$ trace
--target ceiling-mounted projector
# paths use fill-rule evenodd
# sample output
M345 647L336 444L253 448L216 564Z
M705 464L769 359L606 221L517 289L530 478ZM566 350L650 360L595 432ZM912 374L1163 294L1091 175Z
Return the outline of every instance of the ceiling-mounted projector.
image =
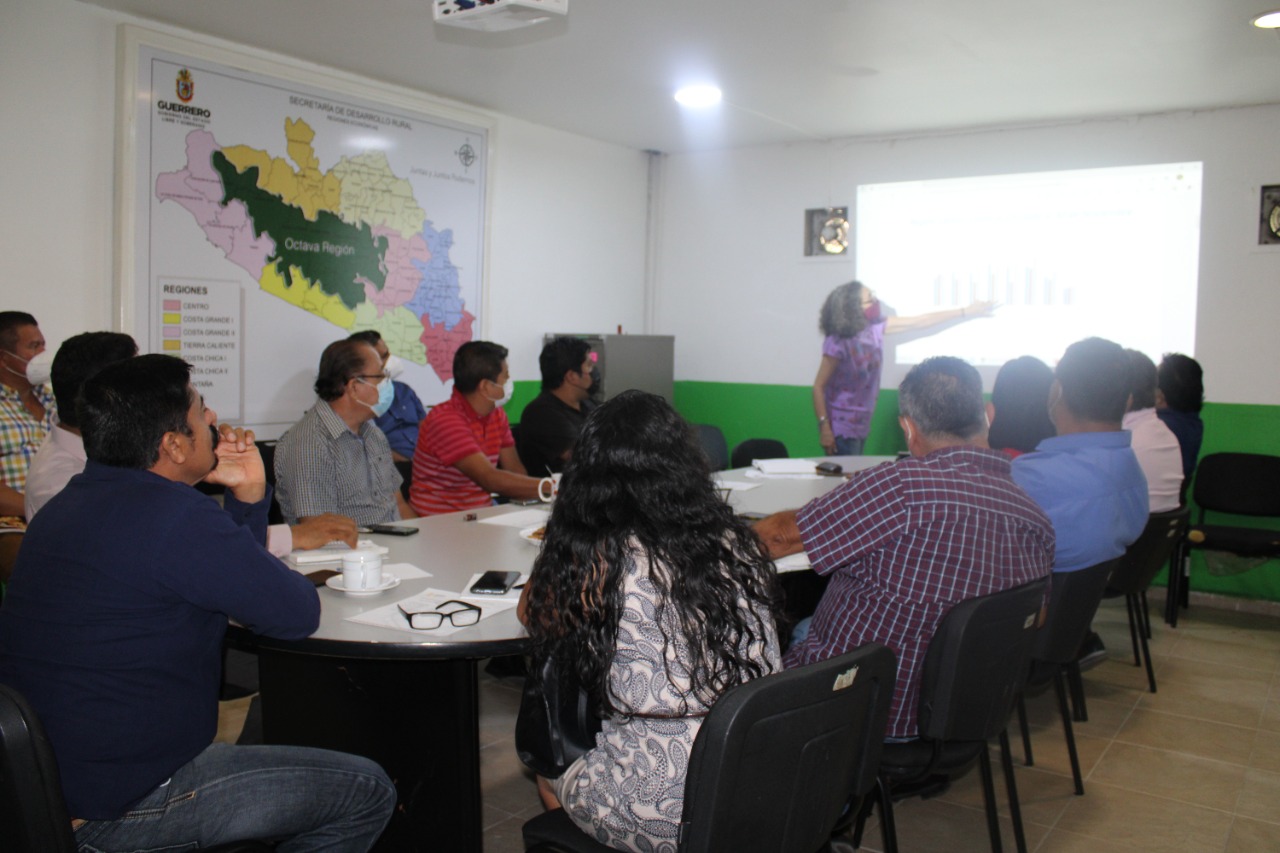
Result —
M565 16L567 12L568 0L435 0L433 7L434 21L440 24L486 31L502 31L533 25L547 20L556 15Z

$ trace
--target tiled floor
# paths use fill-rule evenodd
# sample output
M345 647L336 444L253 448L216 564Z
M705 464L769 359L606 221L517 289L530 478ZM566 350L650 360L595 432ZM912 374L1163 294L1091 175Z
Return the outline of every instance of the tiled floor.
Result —
M1030 850L1040 853L1150 851L1280 851L1280 618L1194 607L1175 630L1156 622L1152 644L1159 693L1148 693L1144 671L1132 665L1123 599L1105 601L1095 624L1111 651L1111 659L1084 675L1090 721L1075 725L1087 795L1073 796L1064 740L1051 691L1029 701L1036 766L1017 765L1017 778ZM485 848L488 853L519 852L521 823L541 810L532 780L514 756L511 734L519 699L519 684L482 675L481 757L485 807ZM972 772L935 800L905 800L895 808L903 851L985 851L989 849L977 772ZM245 702L223 704L228 735L239 730L235 712ZM869 828L863 850L880 850L879 828ZM1006 849L1013 849L1011 824L1002 821ZM1021 748L1014 736L1014 762L1021 762ZM998 799L1004 801L1002 780L997 777ZM1161 604L1152 596L1153 617Z

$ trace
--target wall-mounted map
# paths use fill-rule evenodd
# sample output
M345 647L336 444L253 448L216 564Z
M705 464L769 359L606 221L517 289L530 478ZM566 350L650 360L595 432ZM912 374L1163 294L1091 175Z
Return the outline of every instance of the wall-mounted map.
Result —
M420 114L145 46L139 48L136 154L135 333L144 350L178 354L193 364L193 381L223 418L259 425L268 435L293 422L313 400L311 385L323 346L354 331L376 329L408 367L403 378L429 403L445 398L454 350L480 329L487 130Z

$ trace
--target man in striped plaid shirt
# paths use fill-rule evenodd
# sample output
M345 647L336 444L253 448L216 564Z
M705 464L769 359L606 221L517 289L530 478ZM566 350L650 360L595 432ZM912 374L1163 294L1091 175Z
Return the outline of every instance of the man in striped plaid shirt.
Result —
M783 658L786 666L798 666L842 654L870 641L890 646L898 657L898 672L886 738L906 739L918 736L916 716L921 666L939 620L958 602L1027 583L1050 573L1053 563L1055 535L1047 515L1011 480L1009 458L989 448L981 380L975 368L957 358L938 356L914 367L899 387L900 421L911 457L862 471L842 486L795 511L774 514L758 523L757 531L773 557L807 550L814 571L831 579L804 638L796 641Z

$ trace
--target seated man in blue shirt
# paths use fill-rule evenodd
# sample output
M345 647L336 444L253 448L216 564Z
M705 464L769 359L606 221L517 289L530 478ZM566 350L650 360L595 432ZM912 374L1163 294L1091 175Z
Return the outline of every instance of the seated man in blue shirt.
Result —
M1039 442L1035 451L1017 457L1012 464L1012 478L1048 514L1056 533L1055 572L1075 571L1121 556L1143 530L1148 518L1148 491L1146 479L1131 446L1131 434L1121 427L1130 399L1128 357L1118 344L1094 337L1070 345L1058 363L1049 396L1049 413L1058 435ZM1106 653L1096 635L1090 636L1090 661Z
M1129 399L1128 359L1120 345L1095 337L1072 344L1057 365L1049 399L1049 411L1058 435L1041 441L1034 452L1019 456L1012 464L1013 479L1041 506L1053 523L1056 536L1055 571L1075 571L1120 556L1141 533L1149 516L1147 483L1131 446L1131 435L1121 427Z
M398 357L392 355L386 343L377 330L367 330L351 334L348 339L365 342L373 346L378 355L385 373L391 378L393 387L393 398L388 408L374 419L374 423L385 435L395 461L407 462L413 460L420 424L427 412L416 392L406 383L396 380L403 370L403 366Z
M50 500L29 527L0 618L0 680L24 694L43 722L54 748L78 846L100 850L185 849L256 838L284 841L283 849L369 849L395 808L395 790L380 767L364 758L302 747L214 745L222 643L229 617L265 636L300 640L316 629L319 600L310 581L287 568L264 548L270 494L252 433L213 426L216 417L191 385L189 364L167 355L146 355L111 364L83 385L78 408L87 466ZM227 487L223 507L191 487L201 480Z

